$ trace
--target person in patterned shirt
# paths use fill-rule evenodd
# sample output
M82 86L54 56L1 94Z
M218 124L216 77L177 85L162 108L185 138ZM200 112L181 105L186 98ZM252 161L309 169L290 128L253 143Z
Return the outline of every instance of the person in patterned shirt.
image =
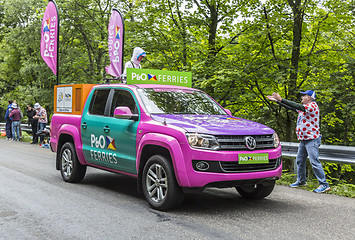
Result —
M32 118L38 119L38 131L41 131L45 129L48 122L47 117L47 113L45 108L41 107L39 103L36 103L34 106L35 111L36 109L36 115ZM40 146L42 145L44 140L44 136L42 135L40 135Z
M309 158L313 171L319 183L319 187L313 191L317 193L322 193L330 190L330 186L327 182L321 162L319 160L319 147L321 144L321 136L319 126L319 119L320 113L319 108L316 102L316 93L312 90L308 90L304 92L301 92L302 98L301 104L285 99L281 98L280 94L274 92L271 96L267 96L268 99L276 102L287 109L292 110L298 113L296 131L297 137L300 142L296 159L297 167L297 181L289 186L293 188L304 186L306 185L306 159Z

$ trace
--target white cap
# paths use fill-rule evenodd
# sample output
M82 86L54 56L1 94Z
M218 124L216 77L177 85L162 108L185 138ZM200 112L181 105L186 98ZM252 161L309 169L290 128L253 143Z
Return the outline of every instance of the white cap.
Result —
M35 109L39 109L40 108L40 104L39 103L35 103L34 107Z

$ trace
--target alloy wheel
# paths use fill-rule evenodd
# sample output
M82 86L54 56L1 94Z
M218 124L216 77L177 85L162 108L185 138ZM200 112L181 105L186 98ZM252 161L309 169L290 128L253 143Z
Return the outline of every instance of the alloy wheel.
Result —
M159 164L154 164L150 166L146 176L146 185L148 192L149 196L151 200L157 203L162 202L166 197L168 189L168 181L166 172L164 168Z
M72 152L68 149L66 149L63 151L62 158L62 169L63 173L66 178L70 178L71 174L72 174L73 166Z

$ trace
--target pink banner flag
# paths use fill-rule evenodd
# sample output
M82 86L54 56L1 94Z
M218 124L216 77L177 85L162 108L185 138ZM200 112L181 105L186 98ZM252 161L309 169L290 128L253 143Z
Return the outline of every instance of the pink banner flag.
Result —
M110 65L105 68L107 73L112 76L117 77L121 76L123 69L123 60L124 38L124 22L121 14L118 10L114 8L111 15L110 21L108 27L108 48L110 60Z
M57 65L58 35L59 21L57 8L56 4L53 0L49 0L48 4L43 17L41 33L41 42L40 49L42 58L52 71L57 76Z

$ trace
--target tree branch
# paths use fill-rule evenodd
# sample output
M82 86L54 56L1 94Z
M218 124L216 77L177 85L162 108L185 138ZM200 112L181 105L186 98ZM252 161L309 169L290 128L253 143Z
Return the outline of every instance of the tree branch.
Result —
M272 54L275 60L278 60L276 56L274 46L273 39L271 35L269 30L270 28L268 20L268 16L267 13L266 8L267 7L263 6L263 9L266 22L266 26L268 31L267 36L268 34L268 39L269 39L272 52Z

